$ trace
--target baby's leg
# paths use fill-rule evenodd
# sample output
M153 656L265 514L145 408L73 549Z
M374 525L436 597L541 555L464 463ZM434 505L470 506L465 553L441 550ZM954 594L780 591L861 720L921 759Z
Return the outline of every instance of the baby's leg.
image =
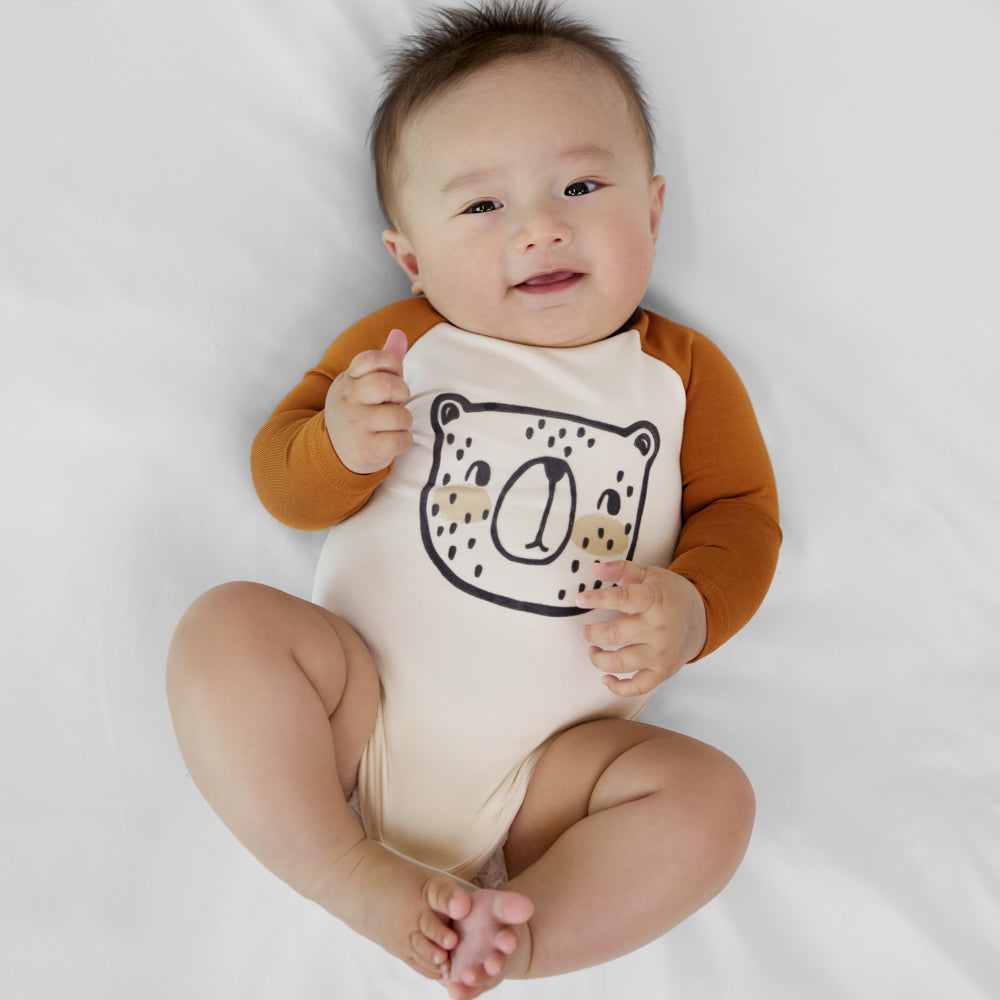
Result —
M471 908L470 894L452 879L398 857L367 838L345 802L356 784L361 755L374 726L380 686L368 649L349 626L325 610L276 590L252 584L231 584L215 589L196 601L177 627L168 658L168 696L178 740L193 780L226 825L261 862L291 886L426 975L439 979L457 937L450 920L466 916Z
M580 725L556 738L540 760L512 828L505 850L511 879L505 887L531 898L535 913L520 933L520 947L511 955L502 974L511 978L549 976L591 966L630 952L662 935L714 897L731 878L746 851L754 812L753 793L743 772L728 757L701 742L651 726L619 720L601 720ZM452 977L470 985L452 994L466 1000L494 986L499 978L489 967L461 964L457 952L452 962Z

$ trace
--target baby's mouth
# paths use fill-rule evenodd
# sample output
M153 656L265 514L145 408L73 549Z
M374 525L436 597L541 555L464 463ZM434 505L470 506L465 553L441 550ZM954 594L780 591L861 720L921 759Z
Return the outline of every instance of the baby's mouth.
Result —
M524 291L537 292L552 291L567 287L581 277L582 273L569 270L556 271L538 274L520 283L516 287Z

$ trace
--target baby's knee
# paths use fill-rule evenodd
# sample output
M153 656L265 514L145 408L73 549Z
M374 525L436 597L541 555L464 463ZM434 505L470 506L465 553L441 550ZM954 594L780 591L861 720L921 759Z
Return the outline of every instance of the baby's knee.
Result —
M735 868L743 858L749 843L756 812L756 802L752 784L743 769L733 760L719 751L714 751L711 763L700 775L701 793L694 811L701 825L706 848L715 854L723 866Z
M198 674L223 667L229 659L228 653L252 640L253 633L259 630L268 613L267 605L273 601L271 588L248 582L231 582L216 587L199 596L184 613L174 632L167 657L167 690L172 691L192 681Z
M723 784L725 798L729 805L729 812L737 826L748 831L753 825L756 809L756 802L754 790L749 778L741 766L725 755L721 768L722 772L720 779Z
M174 633L174 645L204 642L219 634L231 631L242 632L248 622L252 621L266 610L271 588L245 581L237 581L219 585L199 596L184 613Z
M195 599L182 617L179 628L193 626L200 628L217 624L232 618L243 619L248 614L259 612L275 591L264 585L246 581L234 581L215 586Z
M735 869L747 849L755 817L756 806L753 788L745 772L735 761L721 751L702 742L672 733L649 740L631 753L643 755L636 761L645 763L645 773L661 794L656 797L665 827L679 822L689 844L696 844L704 862L707 866Z

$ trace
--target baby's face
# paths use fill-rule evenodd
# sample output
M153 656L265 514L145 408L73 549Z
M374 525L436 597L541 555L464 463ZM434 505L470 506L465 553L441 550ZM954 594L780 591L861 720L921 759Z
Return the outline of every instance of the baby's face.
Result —
M388 247L420 292L455 326L478 334L539 346L575 346L601 340L624 323L643 297L650 278L663 202L663 179L650 177L648 154L625 96L615 78L597 62L548 55L519 58L475 72L420 110L403 129L397 198L399 226L383 235Z

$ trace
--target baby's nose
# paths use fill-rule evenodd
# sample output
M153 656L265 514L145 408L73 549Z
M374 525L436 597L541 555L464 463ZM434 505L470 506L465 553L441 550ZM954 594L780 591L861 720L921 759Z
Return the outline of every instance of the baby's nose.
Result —
M569 246L573 240L573 232L568 223L554 212L547 210L539 210L526 217L516 232L514 243L518 252L525 253L533 249L544 249Z

